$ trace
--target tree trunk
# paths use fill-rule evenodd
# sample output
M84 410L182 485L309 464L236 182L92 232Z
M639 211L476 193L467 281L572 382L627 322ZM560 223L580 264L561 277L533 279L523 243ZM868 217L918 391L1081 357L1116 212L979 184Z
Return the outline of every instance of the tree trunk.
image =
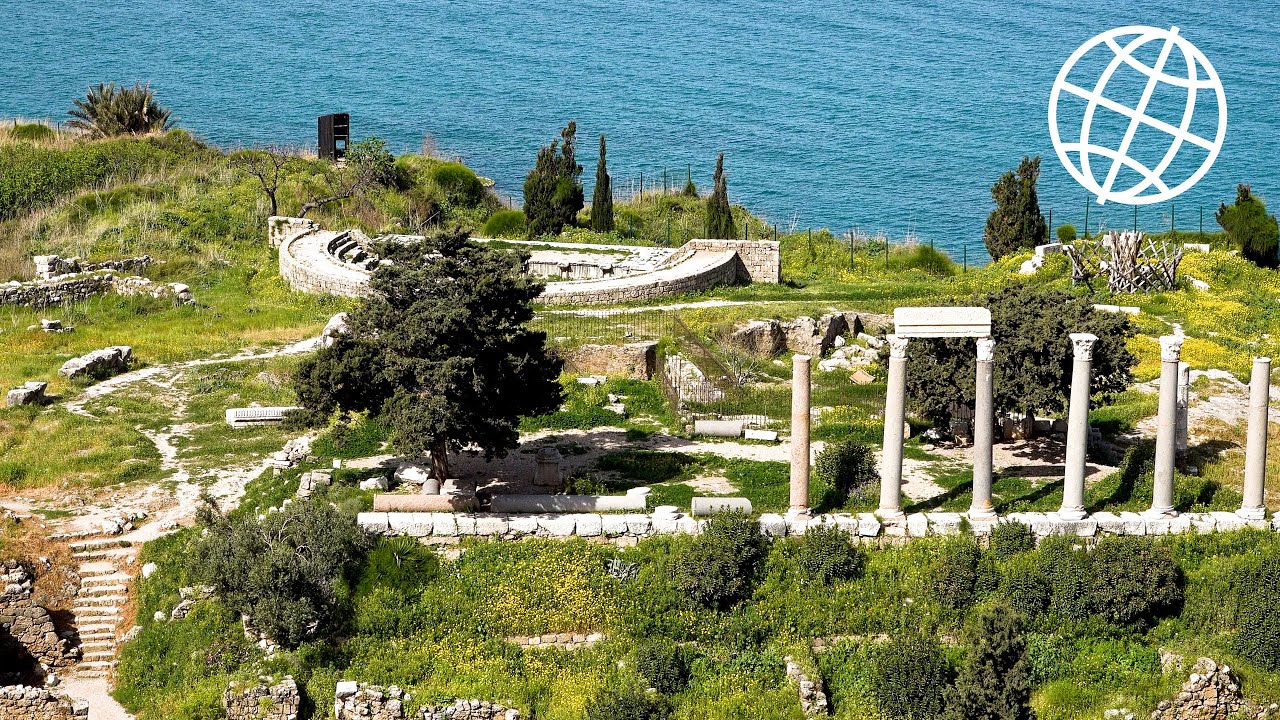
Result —
M353 194L349 192L331 196L324 198L308 202L303 204L299 213L298 217L305 218L308 212L330 203L350 198Z
M432 444L430 453L431 457L431 461L432 477L436 480L443 486L449 475L449 468L447 444L444 440L439 440Z

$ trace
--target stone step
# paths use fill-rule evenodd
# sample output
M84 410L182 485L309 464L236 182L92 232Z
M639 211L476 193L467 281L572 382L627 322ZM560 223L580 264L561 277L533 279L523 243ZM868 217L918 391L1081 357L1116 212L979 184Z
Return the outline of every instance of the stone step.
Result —
M82 639L81 647L83 652L88 652L94 650L113 650L119 645L114 636L108 638L89 640Z
M82 657L86 662L101 661L109 661L115 658L116 653L112 650L110 651L96 651L83 653Z
M89 574L81 573L81 582L82 586L88 586L100 584L126 584L132 580L133 576L123 572L114 569L110 572L94 574Z
M116 640L116 632L112 631L97 631L93 632L82 632L78 634L82 644L87 645L91 643L109 642L114 643Z
M83 618L97 616L120 616L120 608L115 606L77 606L72 609L72 613L78 618Z
M97 559L126 557L135 554L136 550L132 548L126 548L117 547L113 548L99 548L73 552L72 557L77 560L85 561Z
M119 572L118 568L113 562L102 560L96 560L94 561L85 562L80 565L79 572L82 577L86 576L107 574Z
M102 594L94 593L87 595L82 594L78 599L79 603L84 606L122 606L127 603L128 599L126 595L120 594Z
M121 584L99 584L82 587L78 594L81 598L109 595L126 595L128 592L128 586Z
M68 547L73 551L81 551L93 549L129 547L120 545L121 540L114 538L98 538L96 539L90 539L69 543Z
M85 669L76 671L75 673L77 677L88 678L102 678L107 677L108 673L100 670Z
M91 661L86 661L79 664L80 667L91 670L108 670L118 664L114 661L102 660L93 660Z
M117 631L117 624L105 622L103 619L93 619L78 625L77 628L81 633L86 633L109 632L113 634Z

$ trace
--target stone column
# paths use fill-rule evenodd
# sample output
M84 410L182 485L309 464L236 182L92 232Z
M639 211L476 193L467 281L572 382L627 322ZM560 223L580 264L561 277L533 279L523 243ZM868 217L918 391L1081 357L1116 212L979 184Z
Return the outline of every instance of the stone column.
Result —
M1183 458L1189 447L1189 424L1188 420L1189 400L1190 366L1186 363L1180 362L1179 367L1178 410L1176 449L1178 458Z
M1162 360L1158 408L1158 425L1154 464L1153 504L1148 514L1155 516L1177 515L1173 505L1173 479L1176 451L1178 383L1180 352L1184 339L1180 336L1163 336L1159 338Z
M790 506L792 510L803 511L809 508L811 402L810 398L811 382L811 356L798 354L793 357L791 440L790 497Z
M906 371L908 338L887 334L886 339L890 348L890 354L885 408L881 476L881 493L878 513L883 517L901 517L901 485L906 395Z
M1059 512L1060 517L1069 520L1080 520L1086 516L1084 508L1084 490L1088 441L1090 432L1088 416L1090 403L1092 354L1097 337L1087 333L1071 333L1069 337L1073 345L1074 358L1069 410L1067 442L1065 456L1064 489L1063 502Z
M1264 485L1266 465L1270 378L1270 357L1254 357L1251 377L1247 443L1245 463L1244 500L1238 515L1248 519L1261 519L1265 518L1264 495Z
M977 358L976 365L975 404L973 436L974 440L972 499L969 515L975 518L991 518L995 515L991 499L992 488L994 404L993 389L993 361L994 341L990 338L981 338L976 341Z

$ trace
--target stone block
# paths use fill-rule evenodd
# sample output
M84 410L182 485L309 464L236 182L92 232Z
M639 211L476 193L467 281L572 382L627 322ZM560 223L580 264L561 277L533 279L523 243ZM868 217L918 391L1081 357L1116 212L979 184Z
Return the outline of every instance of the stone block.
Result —
M513 515L508 517L508 533L514 536L534 535L538 529L538 518L535 516L523 516Z
M114 346L98 350L68 361L60 368L59 373L69 379L103 379L118 374L127 370L132 356L132 348L128 346Z
M1099 527L1098 521L1094 518L1088 517L1081 519L1064 518L1054 511L1047 514L1049 524L1054 535L1072 535L1080 537L1091 537L1097 534Z
M9 407L24 405L41 404L45 398L44 394L48 383L37 381L30 381L17 388L9 390L6 395L6 402Z
M1216 531L1216 521L1211 513L1187 513L1185 515L1190 522L1193 530L1199 534L1208 534Z
M701 533L705 521L701 521L689 515L681 515L678 520L678 532L682 534L688 534L693 535Z
M901 307L894 310L895 334L900 337L917 338L952 337L967 337L972 338L989 337L991 333L991 316L988 308L976 307Z
M928 518L933 534L948 535L958 534L961 529L961 522L963 517L960 513L940 512L926 513L927 520Z
M615 537L628 534L628 526L627 517L623 515L611 514L600 515L601 519L601 533L607 537Z
M462 536L470 536L476 534L476 520L474 516L469 514L457 514L454 516L456 524L457 535Z
M481 536L500 536L505 535L508 531L508 520L504 515L487 514L476 516L475 521L475 534Z
M443 512L429 513L432 523L432 534L437 537L450 537L458 535L458 525L455 513Z
M776 442L778 439L778 432L770 430L745 429L743 433L744 439L771 442Z
M720 513L738 513L751 514L753 510L750 500L742 497L693 497L691 503L691 511L693 516L704 517Z
M906 516L906 524L908 537L923 537L927 535L929 526L928 519L924 513L913 513Z
M709 437L738 438L743 435L744 423L740 420L694 420L694 434Z
M357 524L363 529L370 532L382 534L390 531L389 517L387 512L362 512L357 514Z
M432 535L434 527L434 522L431 513L413 512L394 512L386 514L388 521L388 526L391 533L419 537L428 537Z
M680 530L680 514L656 513L651 518L651 526L653 534L677 534Z
M598 514L580 514L574 516L576 520L576 535L583 537L597 537L601 535L603 525L602 516Z
M865 513L858 513L858 535L865 537L874 537L879 535L881 531L881 521L872 513L863 512Z
M576 530L576 515L537 515L538 535L553 537L569 537L574 535Z
M993 515L985 515L977 517L971 517L966 513L965 515L972 531L976 535L987 535L991 533L995 527L1001 522L1000 518Z
M765 513L760 515L759 520L762 533L767 536L775 538L785 537L787 532L787 524L785 519L782 515L774 513Z

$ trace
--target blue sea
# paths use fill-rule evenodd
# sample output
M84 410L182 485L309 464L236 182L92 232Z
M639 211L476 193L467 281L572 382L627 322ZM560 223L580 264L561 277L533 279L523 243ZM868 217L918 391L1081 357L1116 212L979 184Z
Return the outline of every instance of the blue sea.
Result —
M185 126L207 140L230 146L269 142L314 144L317 114L349 111L355 138L378 134L398 150L417 150L424 134L497 182L498 190L515 198L538 149L571 117L579 123L579 154L588 186L594 174L596 135L606 133L615 188L634 187L640 176L681 184L687 167L706 190L718 151L725 151L731 197L787 228L828 227L914 235L971 261L985 256L980 243L993 181L1025 155L1043 156L1039 201L1055 222L1082 225L1091 194L1068 174L1053 150L1047 119L1048 98L1059 68L1077 47L1098 33L1124 25L1174 26L1214 64L1224 89L1230 119L1220 155L1198 185L1174 200L1138 209L1142 228L1195 230L1213 227L1212 210L1244 181L1280 210L1280 3L1245 0L1236 3L1019 0L846 3L731 1L497 2L164 1L100 2L9 0L0 45L0 115L63 120L71 100L97 81L149 82ZM1134 209L1111 202L1088 210L1091 229L1130 227ZM1171 138L1143 127L1131 150L1163 153ZM1197 125L1211 125L1217 115L1212 93L1202 92L1195 108ZM1187 96L1175 87L1162 110L1176 126ZM1185 76L1188 68L1174 57L1164 71ZM1118 82L1110 89L1123 94L1143 85ZM1189 162L1181 154L1166 176Z

